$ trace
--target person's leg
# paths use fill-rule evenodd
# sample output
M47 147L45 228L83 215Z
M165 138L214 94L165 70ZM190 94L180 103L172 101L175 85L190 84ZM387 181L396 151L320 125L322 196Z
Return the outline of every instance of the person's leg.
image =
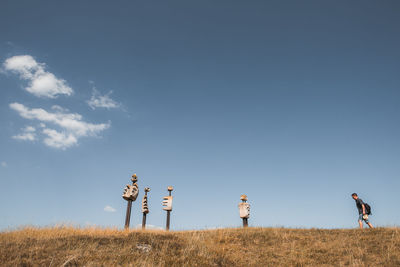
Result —
M360 229L363 229L363 219L362 214L359 214L358 221Z
M372 224L368 221L370 220L365 220L366 224L371 228L373 228Z
M364 220L367 225L371 228L373 228L372 224L370 223L368 219Z

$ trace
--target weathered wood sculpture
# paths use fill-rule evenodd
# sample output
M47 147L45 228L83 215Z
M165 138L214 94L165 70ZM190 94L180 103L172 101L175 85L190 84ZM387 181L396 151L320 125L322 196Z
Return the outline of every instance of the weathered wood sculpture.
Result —
M240 199L242 200L242 203L239 203L238 208L239 206L239 214L241 219L242 217L243 223L243 227L247 227L248 225L248 219L250 216L250 205L251 204L247 203L247 199L248 200L246 195L241 195Z
M172 190L173 192L173 187L171 186L170 185L167 189L169 193L169 196L164 197L162 203L163 206L165 207L162 209L167 211L166 229L166 231L169 231L170 227L170 213L172 210L172 201L173 197L171 195Z
M142 203L142 210L143 216L142 223L142 227L143 231L145 229L146 221L146 216L149 212L148 204L148 200L147 193L151 190L149 189L151 188L147 187L143 190L145 191L145 195L143 196Z
M133 174L131 179L132 183L132 185L127 184L124 190L122 197L126 200L127 200L127 206L125 224L125 229L127 229L129 228L131 212L132 202L135 201L138 196L139 192L139 189L137 183L138 179L136 174Z

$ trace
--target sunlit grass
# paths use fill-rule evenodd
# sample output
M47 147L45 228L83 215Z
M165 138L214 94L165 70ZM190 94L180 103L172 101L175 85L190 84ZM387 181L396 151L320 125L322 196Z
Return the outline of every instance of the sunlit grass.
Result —
M165 232L161 230L124 230L109 228L60 226L51 228L43 228L29 227L0 233L0 265L11 266L155 266L350 266L400 266L400 241L399 228L356 229L338 230L270 228L223 229L196 231Z

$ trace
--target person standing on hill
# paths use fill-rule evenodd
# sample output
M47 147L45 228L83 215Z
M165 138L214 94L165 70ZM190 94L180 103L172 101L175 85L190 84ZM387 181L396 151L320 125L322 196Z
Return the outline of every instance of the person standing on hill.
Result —
M370 212L371 211L367 211L367 207L365 206L369 205L365 203L358 197L357 193L354 193L351 195L354 200L355 200L359 215L358 220L359 226L361 230L363 227L363 221L371 228L373 228L372 224L370 223L368 219L368 215Z

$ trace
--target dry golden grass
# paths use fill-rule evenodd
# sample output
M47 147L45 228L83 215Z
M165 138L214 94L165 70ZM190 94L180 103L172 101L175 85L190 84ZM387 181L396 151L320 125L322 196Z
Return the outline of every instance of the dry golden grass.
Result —
M113 229L61 227L57 228L26 228L19 230L0 233L0 265L5 266L188 266L313 266L400 266L400 241L399 228L389 228L341 230L301 229L267 228L230 229L173 232L132 230L128 231Z

